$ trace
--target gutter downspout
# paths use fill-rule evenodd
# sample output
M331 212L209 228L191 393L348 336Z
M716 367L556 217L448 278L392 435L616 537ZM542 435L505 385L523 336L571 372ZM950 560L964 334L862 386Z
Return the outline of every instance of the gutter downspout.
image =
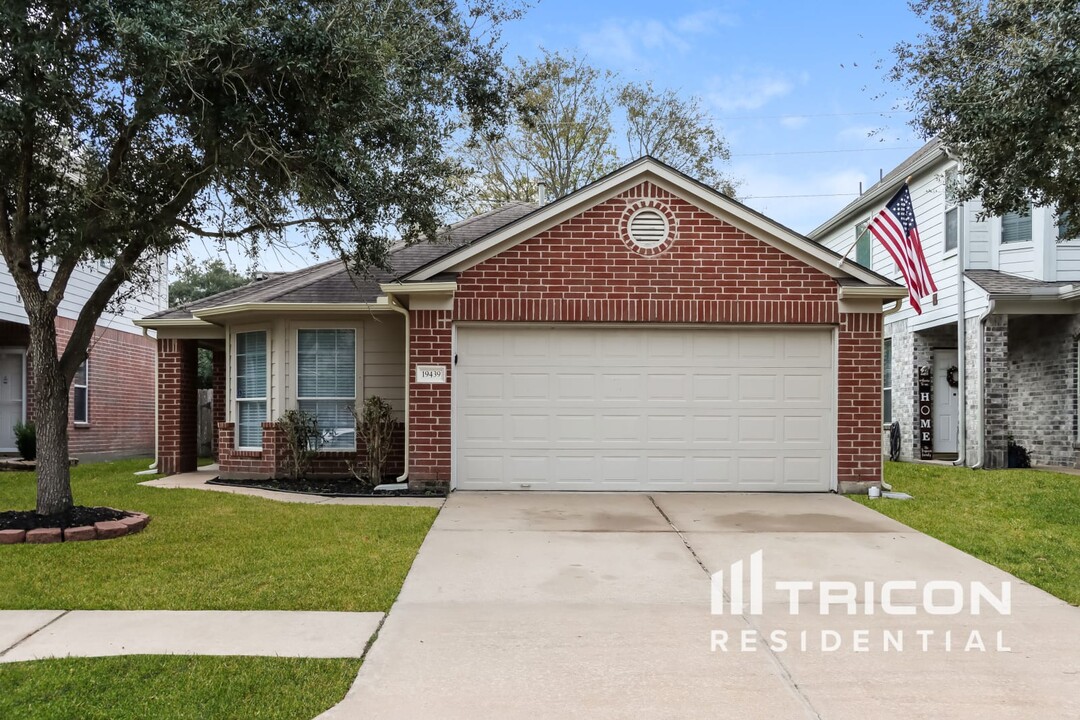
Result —
M965 267L965 234L963 205L958 205L957 209L959 230L957 241L957 319L958 367L958 458L952 465L961 467L966 465L966 423L967 419L966 396L966 358L967 354L966 341Z
M972 465L973 470L983 469L986 453L985 430L985 371L984 367L985 359L985 325L988 318L995 311L996 299L990 298L987 309L979 317L979 334L977 348L977 378L978 408L976 420L976 428L978 440L979 454L978 462Z
M159 396L158 373L158 359L159 345L155 341L154 366L154 461L148 466L148 470L157 470L159 461L159 404L160 400ZM149 329L144 327L142 330L145 337L149 338Z
M403 315L405 328L405 387L404 430L405 434L404 449L404 472L395 480L398 484L407 483L409 476L410 444L409 440L411 395L410 394L411 376L410 318L408 310L403 307L394 295L387 293L388 305L391 309ZM396 489L393 484L376 487L375 489Z

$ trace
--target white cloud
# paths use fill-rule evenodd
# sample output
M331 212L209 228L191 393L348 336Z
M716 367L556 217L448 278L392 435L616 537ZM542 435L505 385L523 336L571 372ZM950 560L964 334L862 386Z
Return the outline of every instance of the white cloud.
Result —
M763 73L751 75L737 73L724 78L714 77L707 84L708 90L705 94L706 99L720 112L758 110L772 100L788 94L793 88L792 82L779 74Z
M780 124L786 128L794 130L802 128L807 124L808 120L807 116L787 116L780 119Z
M709 10L682 16L671 20L649 19L607 19L595 30L582 33L579 38L579 44L588 56L623 65L644 65L658 52L671 51L682 55L691 50L691 44L685 36L707 34L723 26L733 24L735 19L714 10Z

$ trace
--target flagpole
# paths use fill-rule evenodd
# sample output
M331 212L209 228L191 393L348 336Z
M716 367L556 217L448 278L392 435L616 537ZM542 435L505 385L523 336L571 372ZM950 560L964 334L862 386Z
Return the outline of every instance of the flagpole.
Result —
M837 267L840 267L847 260L850 253L857 245L861 235L857 235L855 240L847 249L843 254L837 263ZM913 176L909 175L904 181L904 185L910 185ZM875 215L872 211L868 217L867 224L868 225Z

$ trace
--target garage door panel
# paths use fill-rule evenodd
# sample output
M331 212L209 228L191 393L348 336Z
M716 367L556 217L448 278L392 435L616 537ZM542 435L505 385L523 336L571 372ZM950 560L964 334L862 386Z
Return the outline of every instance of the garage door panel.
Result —
M530 329L508 326L459 328L454 390L456 479L462 489L673 490L768 490L823 491L829 488L835 450L833 343L830 330L638 329Z

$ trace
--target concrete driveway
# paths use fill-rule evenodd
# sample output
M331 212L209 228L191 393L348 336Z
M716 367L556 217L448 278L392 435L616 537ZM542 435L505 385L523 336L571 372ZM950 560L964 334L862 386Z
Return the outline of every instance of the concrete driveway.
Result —
M830 495L454 493L441 511L346 700L322 717L375 719L708 718L936 718L1080 718L1080 610L969 556L846 499ZM762 613L710 613L710 574L741 560L749 577L750 557L762 549ZM973 617L966 594L961 615L929 614L920 601L925 582L981 582L1000 595L1001 583L1011 582L1011 614L1006 616L986 605ZM791 614L790 593L775 589L775 581L854 581L860 589L854 616L836 604L821 616L819 587L798 594L797 615ZM891 593L894 609L913 608L915 615L886 615L879 588L891 580L916 582ZM936 590L931 602L940 612L957 596ZM874 600L864 604L864 582L875 582ZM758 637L754 651L742 647L743 638ZM781 648L773 631L784 631L788 647ZM985 648L971 647L974 630Z

